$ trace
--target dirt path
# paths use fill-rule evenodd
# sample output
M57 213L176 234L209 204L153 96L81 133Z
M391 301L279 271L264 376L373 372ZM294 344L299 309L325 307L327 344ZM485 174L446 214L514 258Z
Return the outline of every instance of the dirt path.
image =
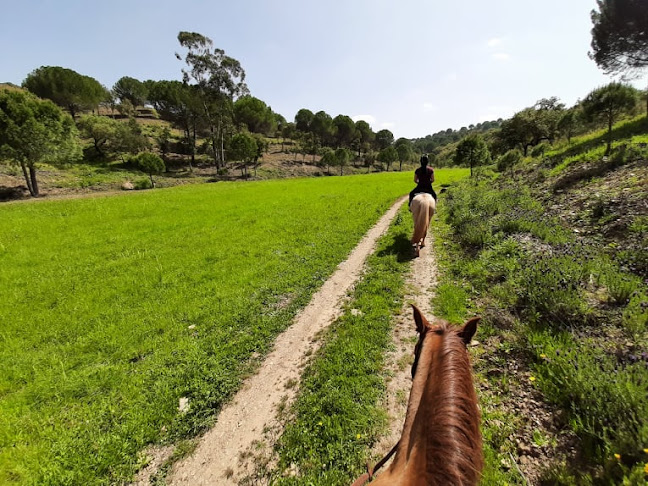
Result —
M386 371L388 375L387 389L383 406L389 416L389 427L387 433L381 438L373 449L372 454L376 460L382 458L396 443L400 437L407 409L407 404L411 386L411 365L413 361L413 351L417 338L411 304L415 304L430 321L434 318L431 302L437 278L437 270L433 250L433 236L428 234L425 247L421 250L419 258L412 260L410 274L407 281L407 288L402 311L395 324L392 334L392 338L394 349L388 353ZM386 470L389 462L381 470Z
M296 395L300 375L308 357L319 344L314 342L318 333L339 317L343 300L347 292L360 276L367 256L374 250L376 241L387 229L405 199L401 198L365 236L348 258L314 296L306 308L296 317L293 325L276 339L274 348L255 375L248 380L230 403L223 408L214 427L203 436L193 454L174 465L167 479L169 485L236 485L250 473L245 460L266 431L276 427L279 421L276 417L279 408L289 405ZM148 484L148 479L140 475L135 484Z

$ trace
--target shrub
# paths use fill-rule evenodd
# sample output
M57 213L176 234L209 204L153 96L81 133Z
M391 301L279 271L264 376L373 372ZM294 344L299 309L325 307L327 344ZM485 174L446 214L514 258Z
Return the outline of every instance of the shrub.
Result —
M134 181L133 185L136 190L141 190L154 188L151 182L148 178L141 178L135 181Z
M547 150L548 150L549 146L547 143L541 143L539 144L533 148L530 154L532 158L542 157Z
M150 179L151 187L155 187L155 183L153 179L153 174L158 174L162 172L166 169L164 162L158 155L150 152L142 152L131 158L131 163L138 169L148 174Z
M607 288L610 297L613 302L619 305L623 305L628 303L632 295L638 288L640 283L638 279L631 275L623 273L612 267L608 267L603 274L602 279Z

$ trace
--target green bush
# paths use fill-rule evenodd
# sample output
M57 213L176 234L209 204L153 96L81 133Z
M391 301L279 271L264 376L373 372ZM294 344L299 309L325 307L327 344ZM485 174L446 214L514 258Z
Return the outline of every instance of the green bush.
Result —
M516 149L508 151L504 154L498 157L496 164L496 168L498 172L503 172L519 163L522 159L523 156L520 150Z
M133 184L135 189L138 190L142 190L149 189L153 188L153 184L151 183L150 179L146 178L142 178L135 180Z
M532 158L542 157L545 153L550 147L549 144L545 143L540 143L533 148L530 154Z
M638 278L632 275L623 273L614 268L610 267L604 271L603 278L602 279L607 288L609 296L613 302L619 305L624 305L628 303L633 293L639 288L640 282Z

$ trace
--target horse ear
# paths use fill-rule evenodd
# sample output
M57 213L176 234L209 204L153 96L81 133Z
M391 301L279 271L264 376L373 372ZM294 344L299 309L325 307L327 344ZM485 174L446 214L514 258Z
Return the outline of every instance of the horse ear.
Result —
M476 332L478 323L481 319L481 317L474 317L467 321L462 329L458 334L462 339L467 346L471 342L472 338Z
M423 333L425 329L427 322L426 318L422 315L421 311L413 304L411 304L413 310L414 318L416 325L416 329L419 334Z

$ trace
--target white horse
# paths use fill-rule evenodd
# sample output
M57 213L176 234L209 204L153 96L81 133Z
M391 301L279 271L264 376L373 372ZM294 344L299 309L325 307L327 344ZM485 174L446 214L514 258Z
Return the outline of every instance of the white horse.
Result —
M432 195L425 193L419 193L414 197L410 206L414 222L414 232L411 241L413 247L414 255L418 257L421 248L425 247L425 240L429 226L430 221L435 212L436 206L436 202Z

